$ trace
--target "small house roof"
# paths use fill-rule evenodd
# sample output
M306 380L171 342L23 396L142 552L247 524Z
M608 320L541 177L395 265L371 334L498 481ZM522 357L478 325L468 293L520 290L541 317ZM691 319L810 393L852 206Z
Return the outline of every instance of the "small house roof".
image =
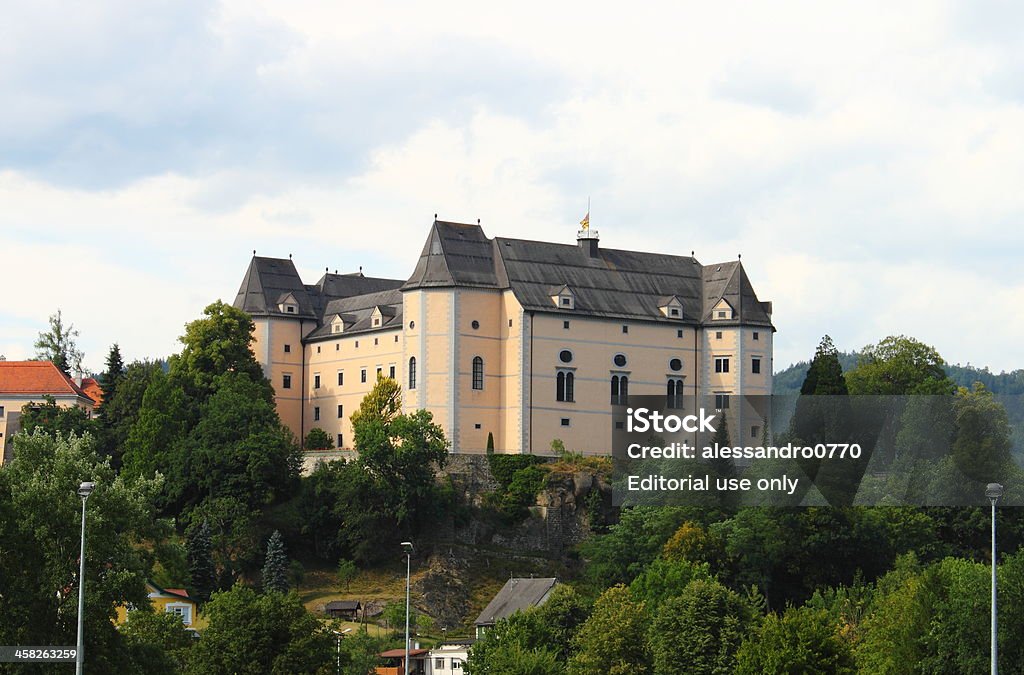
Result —
M516 612L536 606L545 601L548 595L557 583L557 578L511 578L485 608L475 621L475 625L491 625L500 620L507 618Z

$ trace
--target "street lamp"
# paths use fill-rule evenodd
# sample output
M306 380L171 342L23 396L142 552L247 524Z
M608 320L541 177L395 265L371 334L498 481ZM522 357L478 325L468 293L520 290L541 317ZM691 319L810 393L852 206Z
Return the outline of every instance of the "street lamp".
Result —
M84 644L83 625L84 603L85 571L85 527L86 503L88 498L95 486L95 482L82 482L77 491L82 503L80 551L79 590L77 622L76 671L76 675L82 675L84 664Z
M991 674L996 675L998 671L997 648L997 580L996 527L996 504L998 500L1004 493L1004 487L997 483L989 483L986 488L985 494L991 503L991 554L992 560L991 583Z
M344 636L352 630L351 628L347 628L342 631L338 631L333 629L330 630L336 635L337 648L336 657L336 672L340 675L341 671L340 660L341 662L341 641Z
M412 542L407 541L400 543L406 554L407 562L406 597L405 636L405 650L404 671L403 675L408 675L409 669L410 647L410 572L411 568L410 563L411 555L415 549Z

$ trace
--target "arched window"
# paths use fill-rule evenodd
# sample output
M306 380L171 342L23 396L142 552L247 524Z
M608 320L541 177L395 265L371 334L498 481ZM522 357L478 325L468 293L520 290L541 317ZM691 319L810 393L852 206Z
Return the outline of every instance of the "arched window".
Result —
M472 365L472 388L475 390L483 390L484 372L483 357L477 356L473 358Z
M409 381L408 382L408 389L412 390L416 389L416 357L410 357L409 361L408 372Z
M621 405L626 403L626 398L628 395L628 377L625 375L613 375L611 379L611 403L614 405Z
M574 402L574 374L570 371L559 370L556 375L556 400L560 402Z
M666 407L672 409L682 409L683 387L683 380L678 378L669 378L667 382L667 392Z

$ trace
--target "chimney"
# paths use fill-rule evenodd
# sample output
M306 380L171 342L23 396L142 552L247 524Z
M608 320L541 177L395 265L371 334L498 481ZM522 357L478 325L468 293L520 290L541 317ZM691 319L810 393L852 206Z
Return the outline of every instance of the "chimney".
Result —
M579 229L577 237L579 247L591 258L599 258L599 234L596 230L588 229Z
M83 380L83 372L81 369L77 369L75 373L74 382L77 387L81 388Z

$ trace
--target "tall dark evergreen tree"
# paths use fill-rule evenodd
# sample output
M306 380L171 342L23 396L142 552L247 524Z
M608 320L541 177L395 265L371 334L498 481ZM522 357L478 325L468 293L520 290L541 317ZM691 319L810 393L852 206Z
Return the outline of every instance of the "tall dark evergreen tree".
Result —
M106 360L106 368L100 379L100 385L103 391L103 397L105 401L109 401L114 398L118 384L125 374L125 367L119 347L120 346L116 343L111 347Z
M282 537L279 531L275 530L268 541L265 560L262 575L263 590L283 593L287 593L290 586L288 576L289 562L286 555Z
M830 337L826 334L822 339L811 362L807 375L801 388L801 395L844 395L848 394L847 386L839 359L839 353Z
M189 571L192 585L191 589L192 595L202 602L208 601L213 593L217 588L217 576L212 554L211 531L206 521L205 521L189 530L186 539L186 549Z

